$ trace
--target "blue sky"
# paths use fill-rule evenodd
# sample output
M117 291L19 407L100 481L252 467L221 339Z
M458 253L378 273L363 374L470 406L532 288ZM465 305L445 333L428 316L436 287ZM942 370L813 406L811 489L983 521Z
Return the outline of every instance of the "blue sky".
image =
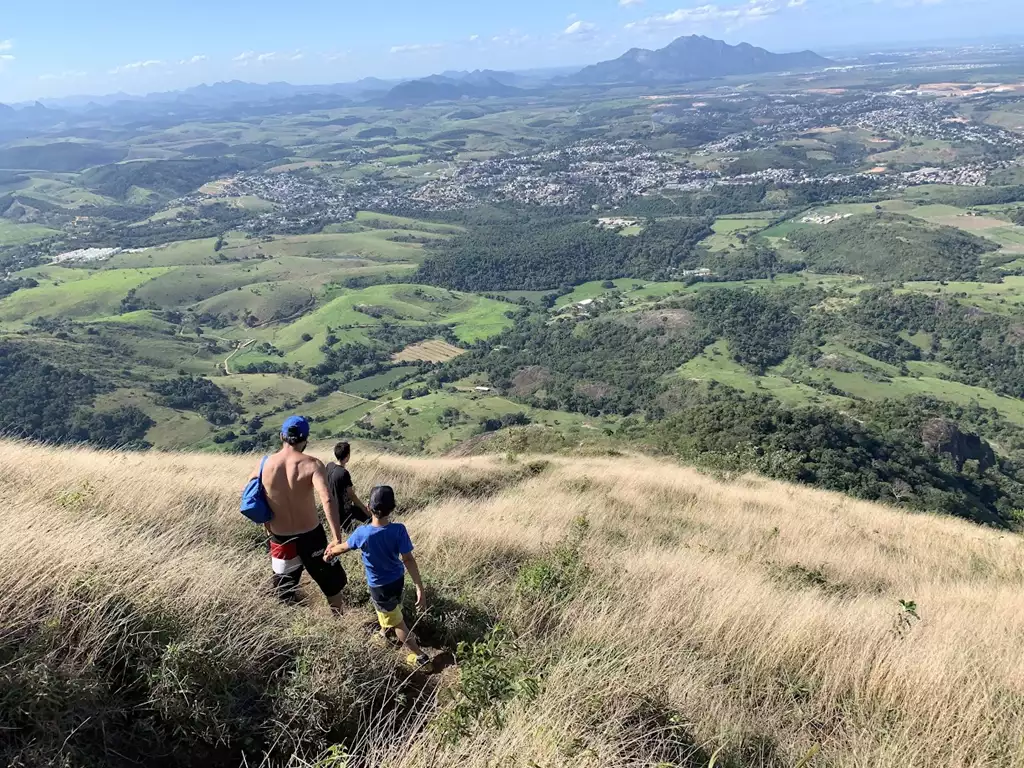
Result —
M0 15L0 103L73 94L144 93L230 79L264 82L282 80L299 83L342 82L367 76L396 77L423 75L446 69L500 68L509 69L584 64L616 56L633 46L658 47L683 34L701 34L783 50L974 37L1024 35L1024 15L1019 12L1021 0L649 0L379 0L370 3L351 0L115 0L10 2Z

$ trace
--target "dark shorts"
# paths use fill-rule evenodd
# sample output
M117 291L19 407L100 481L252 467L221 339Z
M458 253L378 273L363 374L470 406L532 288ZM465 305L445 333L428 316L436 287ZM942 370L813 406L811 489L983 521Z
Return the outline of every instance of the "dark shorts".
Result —
M303 570L307 571L327 598L332 598L338 595L347 584L347 575L339 562L329 564L322 559L328 543L326 533L321 524L314 529L298 535L283 537L271 534L270 551L274 576L274 586L282 600L293 603L297 598L296 592Z
M372 601L378 612L385 613L391 612L396 608L401 605L403 596L405 581L404 573L402 578L380 587L369 587L370 596Z

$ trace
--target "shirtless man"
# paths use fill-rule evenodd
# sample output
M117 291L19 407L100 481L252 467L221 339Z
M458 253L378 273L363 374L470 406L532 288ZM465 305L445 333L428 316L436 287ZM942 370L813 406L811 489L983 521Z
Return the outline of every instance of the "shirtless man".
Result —
M342 613L344 605L342 592L347 582L347 576L340 563L329 564L322 559L329 542L320 520L314 498L314 490L321 500L334 544L343 541L338 506L330 494L325 467L321 461L303 453L308 443L311 425L303 416L292 416L284 422L281 432L282 449L267 459L261 476L273 517L266 527L271 539L270 551L274 576L274 586L283 602L295 602L297 587L304 568L317 584L336 613Z

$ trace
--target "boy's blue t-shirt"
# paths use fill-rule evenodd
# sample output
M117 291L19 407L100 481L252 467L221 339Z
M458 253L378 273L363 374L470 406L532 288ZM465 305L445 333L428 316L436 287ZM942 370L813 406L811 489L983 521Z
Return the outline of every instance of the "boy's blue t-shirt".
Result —
M406 527L399 523L391 523L383 527L376 527L369 524L361 526L349 536L347 544L351 549L357 549L361 552L369 587L382 587L402 579L405 574L405 567L399 556L413 552L413 546Z

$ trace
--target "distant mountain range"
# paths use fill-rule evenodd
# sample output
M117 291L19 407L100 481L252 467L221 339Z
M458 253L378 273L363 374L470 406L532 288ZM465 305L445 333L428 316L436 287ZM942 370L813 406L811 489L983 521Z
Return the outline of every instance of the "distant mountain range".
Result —
M703 36L680 37L664 48L657 50L634 48L619 58L586 67L567 79L571 83L593 85L624 83L635 84L648 84L710 78L731 75L743 75L819 68L831 64L829 60L811 51L778 54L744 43L735 46Z
M123 120L140 119L154 115L179 118L186 114L198 117L269 114L278 111L302 111L339 108L354 103L375 103L392 107L414 106L437 102L522 96L538 89L571 85L598 86L618 84L649 85L715 77L819 68L832 62L810 51L778 54L744 43L734 46L702 36L681 37L661 50L632 49L619 58L589 66L574 72L570 69L517 72L489 70L449 71L419 79L391 80L367 78L351 83L320 85L294 85L284 82L256 84L236 80L141 96L120 93L103 96L79 96L18 105L15 111L0 104L0 126L25 128L59 124L70 112L109 115Z
M496 97L508 98L524 94L524 90L504 83L498 77L504 80L516 80L512 73L494 73L474 72L461 77L453 77L442 75L436 75L399 84L390 90L380 101L387 106L413 106L442 101L455 101L463 99L478 99Z

